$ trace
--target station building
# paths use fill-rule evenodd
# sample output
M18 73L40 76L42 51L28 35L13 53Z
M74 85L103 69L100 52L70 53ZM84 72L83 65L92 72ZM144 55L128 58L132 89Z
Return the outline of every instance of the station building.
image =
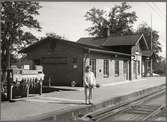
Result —
M81 38L76 42L74 42L62 39L57 39L50 37L48 37L20 51L22 53L26 53L28 59L32 61L34 65L43 65L43 71L45 75L44 82L45 86L49 84L54 85L71 86L72 81L76 81L76 86L83 86L83 77L86 65L91 65L93 71L96 77L97 83L101 84L106 83L110 83L119 82L127 80L132 80L140 78L146 75L150 66L150 57L152 56L152 52L149 50L148 45L143 34L141 35L134 35L118 36L114 35L106 38L97 38L93 37L85 38Z

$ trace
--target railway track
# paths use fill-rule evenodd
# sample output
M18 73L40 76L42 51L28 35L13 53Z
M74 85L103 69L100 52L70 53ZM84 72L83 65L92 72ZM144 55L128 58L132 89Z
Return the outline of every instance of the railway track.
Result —
M165 120L166 116L166 110L165 105L151 104L143 104L146 102L152 99L157 99L157 97L162 97L160 96L165 95L165 88L163 88L159 90L146 95L126 102L122 103L118 105L108 107L92 112L87 114L82 117L82 120L89 121L99 121L104 120L102 121L109 120L135 120L139 121L154 120Z

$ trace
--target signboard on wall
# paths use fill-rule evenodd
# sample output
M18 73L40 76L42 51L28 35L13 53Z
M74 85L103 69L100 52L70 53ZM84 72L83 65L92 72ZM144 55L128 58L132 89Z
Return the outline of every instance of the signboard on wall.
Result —
M42 59L42 63L49 64L66 64L67 62L67 57L46 57Z

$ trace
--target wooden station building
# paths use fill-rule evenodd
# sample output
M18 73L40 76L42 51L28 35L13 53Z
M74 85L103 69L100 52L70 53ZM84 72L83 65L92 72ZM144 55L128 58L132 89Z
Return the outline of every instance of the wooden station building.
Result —
M96 77L96 79L99 84L104 83L111 83L123 81L128 80L132 80L140 78L146 74L149 68L149 60L152 55L151 51L148 49L148 45L143 35L136 35L118 36L114 35L116 36L112 36L105 38L96 38L92 37L86 38L81 38L76 42L74 42L62 39L57 39L50 37L48 37L20 51L22 53L26 53L29 60L33 60L32 61L34 65L42 65L45 76L44 80L44 84L48 85L50 81L52 86L53 85L71 86L72 81L75 81L77 83L76 86L83 86L83 74L85 70L85 65L91 65L93 71Z

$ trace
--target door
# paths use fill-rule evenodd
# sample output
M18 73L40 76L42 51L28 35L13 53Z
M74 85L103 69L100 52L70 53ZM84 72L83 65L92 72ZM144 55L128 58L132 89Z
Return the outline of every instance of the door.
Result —
M65 57L45 57L47 58L43 58L42 61L43 70L45 75L45 82L48 82L48 84L53 85L67 85L67 74L69 73L68 71L68 67L67 58Z

